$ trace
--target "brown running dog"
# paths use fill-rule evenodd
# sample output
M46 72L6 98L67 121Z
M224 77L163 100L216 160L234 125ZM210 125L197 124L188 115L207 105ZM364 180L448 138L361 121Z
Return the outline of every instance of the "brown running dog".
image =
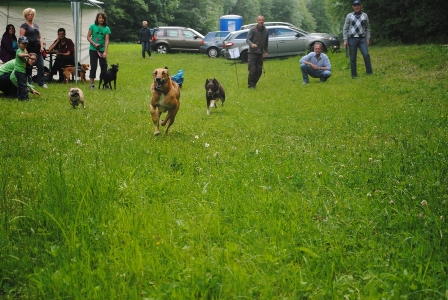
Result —
M155 128L154 131L154 135L160 135L159 126L166 126L164 133L167 134L170 127L174 122L175 118L180 106L180 89L178 84L171 79L168 68L159 68L154 70L153 75L154 80L151 85L151 90L152 96L150 104L150 111ZM161 114L165 112L168 112L164 120L160 120Z
M87 70L89 70L90 66L89 64L80 64L79 68L78 69L78 75L83 83L86 83L86 79L85 75ZM76 69L74 66L68 66L63 69L63 73L65 77L65 83L67 84L70 78L71 73L72 74L75 75Z

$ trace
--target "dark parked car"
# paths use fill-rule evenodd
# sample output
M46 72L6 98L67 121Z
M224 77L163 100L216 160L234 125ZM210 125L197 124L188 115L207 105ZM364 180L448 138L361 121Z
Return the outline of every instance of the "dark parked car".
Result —
M230 32L231 31L216 31L212 32L209 32L204 38L201 44L200 49L201 53L206 54L210 57L211 57L215 58L219 56L222 49L222 43L225 38Z
M193 29L185 27L167 26L155 27L153 37L151 42L151 46L152 50L158 53L167 53L171 51L179 51L200 52L200 47L204 36L198 32Z
M323 52L327 52L329 49L338 50L340 47L340 41L336 35L328 34L305 34L298 30L287 26L266 26L269 32L268 57L271 58L275 57L292 56L314 50L314 44L320 41L323 45ZM249 47L246 40L249 29L248 29L231 32L223 42L223 47L221 54L228 59L232 59L231 54L237 47L240 55L239 57L242 62L247 62L248 52L247 53Z

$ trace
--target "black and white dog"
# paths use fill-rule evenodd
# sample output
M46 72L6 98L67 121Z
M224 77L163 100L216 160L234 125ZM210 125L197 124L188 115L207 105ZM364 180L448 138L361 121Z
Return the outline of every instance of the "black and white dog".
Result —
M111 65L111 68L108 69L101 72L100 77L99 88L101 88L101 85L104 80L103 86L103 90L104 88L108 88L112 89L111 84L113 81L114 83L114 88L116 91L116 84L117 74L119 69L119 65L118 62L115 66L115 64Z
M206 79L205 85L206 93L207 115L211 114L210 113L210 107L217 107L216 102L220 99L223 107L225 100L225 91L223 86L214 78L212 79Z

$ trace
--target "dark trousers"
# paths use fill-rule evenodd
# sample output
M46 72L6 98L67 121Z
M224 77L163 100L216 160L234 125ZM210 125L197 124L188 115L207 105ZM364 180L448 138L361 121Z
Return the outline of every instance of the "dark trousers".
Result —
M51 75L56 75L59 70L60 74L60 76L62 75L61 68L62 70L65 66L70 65L74 66L75 63L74 58L75 57L69 56L64 56L58 55L54 62L54 63L51 70Z
M249 70L248 79L248 87L256 87L256 85L260 78L262 74L263 62L263 54L248 53L248 72Z
M107 67L108 63L106 58L99 57L97 51L95 50L89 50L90 62L90 67L89 78L94 79L96 78L96 74L98 65L98 60L100 66L101 72L107 71Z
M7 97L11 97L16 98L17 96L17 89L11 81L10 78L11 73L7 73L0 76L0 90L3 94L3 95Z
M356 65L357 55L357 48L359 48L364 60L367 74L373 74L370 58L368 51L367 41L366 38L362 37L349 37L348 39L348 43L350 54L350 61L351 73L352 77L356 77L357 75L357 69Z
M17 72L19 71L14 71L17 79L17 98L20 100L29 100L28 93L27 81L27 77L25 73Z
M149 56L150 57L151 57L150 44L150 42L143 42L142 40L141 45L142 43L142 57L145 58L145 52L147 52Z

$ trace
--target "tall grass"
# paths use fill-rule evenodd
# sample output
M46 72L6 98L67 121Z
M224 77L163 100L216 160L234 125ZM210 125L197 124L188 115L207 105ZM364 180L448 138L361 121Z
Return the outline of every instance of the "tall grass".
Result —
M447 47L432 45L370 48L375 75L365 76L362 58L358 58L359 78L351 80L348 62L344 53L330 53L334 73L325 85L316 80L303 87L297 57L265 60L265 71L255 91L247 89L247 65L195 54L153 55L152 59L141 59L138 45L114 44L110 46L109 63L119 63L117 90L89 90L87 85L77 84L84 90L87 109L72 109L67 99L67 85L53 84L29 102L1 99L0 167L0 298L11 299L426 299L448 299L447 186L447 114ZM151 73L156 68L167 66L174 75L180 68L186 71L178 116L168 135L154 136L149 111ZM206 78L216 78L224 85L227 95L226 103L206 115L204 83Z

